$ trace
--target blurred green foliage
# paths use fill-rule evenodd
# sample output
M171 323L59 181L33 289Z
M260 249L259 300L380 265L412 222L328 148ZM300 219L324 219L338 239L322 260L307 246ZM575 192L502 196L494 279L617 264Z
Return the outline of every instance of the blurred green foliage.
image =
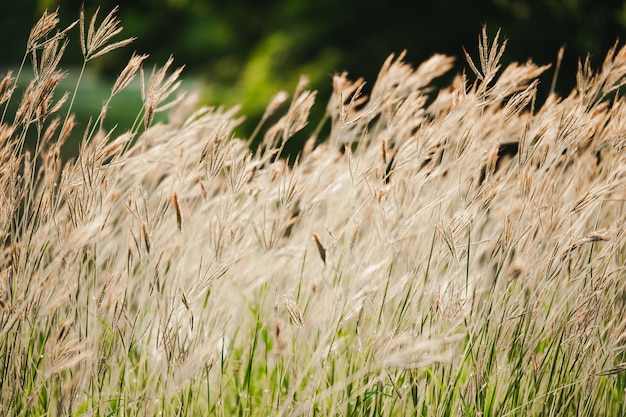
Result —
M272 95L282 89L292 90L301 74L309 75L312 88L320 90L320 102L329 96L332 73L346 70L355 78L362 76L372 85L383 60L390 54L408 50L407 59L416 65L437 51L458 57L457 70L465 68L462 52L463 45L471 53L476 52L477 37L484 23L492 34L499 28L509 41L504 61L524 61L531 57L539 64L554 63L560 46L566 45L566 50L557 89L565 95L574 85L578 57L591 53L595 66L626 28L626 1L622 0L461 0L416 1L388 0L269 0L261 2L253 0L137 0L120 3L119 16L125 29L124 36L138 36L137 41L130 47L94 60L95 69L103 76L113 77L122 69L133 50L151 55L151 62L161 64L172 54L177 65L186 65L185 74L203 81L205 103L213 105L243 103L243 113L252 119L243 129L250 132ZM0 66L12 66L20 61L29 29L45 9L59 9L63 23L67 24L77 18L82 0L27 0L4 4L1 28L3 39L15 40L3 44ZM91 16L99 5L101 18L116 5L115 1L86 2L87 16ZM81 63L77 33L68 49L66 63ZM323 111L323 106L317 105L317 112Z

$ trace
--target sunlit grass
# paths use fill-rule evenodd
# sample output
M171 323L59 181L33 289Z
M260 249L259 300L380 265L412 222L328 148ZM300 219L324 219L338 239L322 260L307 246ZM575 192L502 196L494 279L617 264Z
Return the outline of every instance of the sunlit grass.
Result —
M57 31L53 13L33 32L27 56L38 69L23 96L14 95L14 76L0 83L0 102L19 104L4 114L0 128L0 229L4 243L0 267L0 411L5 415L302 415L321 416L434 415L507 416L624 415L626 238L624 227L626 106L617 93L626 76L626 50L612 49L599 73L582 64L577 90L564 99L553 95L539 105L536 95L537 78L551 69L529 63L499 68L500 42L481 36L478 54L468 53L468 75L459 75L447 89L431 90L433 80L451 70L452 59L437 54L415 69L396 56L385 62L368 98L362 95L363 80L352 81L347 74L335 75L326 114L328 135L310 138L298 155L287 155L285 144L307 125L316 96L303 78L290 98L281 93L270 103L255 138L239 139L233 132L240 122L237 109L197 108L192 95L177 97L179 72L170 61L160 68L144 68L140 58L131 61L116 83L140 98L129 126L112 129L106 125L119 98L117 89L105 112L98 106L89 125L77 126L73 114L82 106L80 85L59 104L62 74L58 67L67 33ZM61 146L73 132L82 132L78 155L66 162L61 159ZM118 25L113 15L109 15L109 35ZM84 20L79 25L82 38L91 24ZM34 147L23 146L30 136L36 137Z

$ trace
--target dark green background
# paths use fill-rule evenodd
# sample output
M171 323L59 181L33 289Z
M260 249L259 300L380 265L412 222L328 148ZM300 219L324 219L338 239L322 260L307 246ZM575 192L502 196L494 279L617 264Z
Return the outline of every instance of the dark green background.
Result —
M250 121L244 130L253 125L272 95L281 89L293 89L300 74L308 74L322 101L330 93L332 73L346 70L355 78L362 76L372 84L384 59L391 53L408 50L407 59L417 65L437 51L457 57L457 72L466 67L462 53L463 46L476 57L477 38L484 23L492 36L499 27L509 42L503 61L526 61L529 57L539 64L554 63L560 46L566 45L566 53L556 90L565 95L574 87L577 59L591 53L594 65L599 65L605 53L624 32L626 25L626 1L556 0L405 1L395 0L318 0L314 1L282 0L261 1L245 0L140 0L121 2L119 14L126 36L137 36L138 40L131 46L91 62L91 68L104 77L114 77L122 69L133 50L151 55L150 63L163 63L172 54L177 65L186 65L185 77L202 81L203 103L213 105L242 103ZM64 25L77 18L81 1L33 0L7 2L3 7L0 29L3 42L0 67L15 66L21 59L29 30L45 8L53 10L58 6ZM79 65L81 57L77 29L73 33L65 65ZM91 16L97 5L102 6L101 19L117 2L86 2L87 16ZM550 83L550 77L543 80L544 93ZM96 108L101 103L94 99Z

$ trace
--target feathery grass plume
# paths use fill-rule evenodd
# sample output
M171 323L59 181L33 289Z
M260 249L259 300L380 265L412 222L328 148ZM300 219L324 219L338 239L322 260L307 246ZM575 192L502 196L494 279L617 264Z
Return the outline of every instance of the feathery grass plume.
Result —
M112 88L109 96L102 105L100 113L97 120L93 124L88 136L89 137L93 136L97 128L101 128L113 97L115 96L128 87L140 69L143 62L148 58L148 54L137 55L134 51L126 66L117 78Z
M9 100L13 93L15 89L13 73L12 71L8 71L4 77L0 82L0 104L2 104Z
M296 301L291 298L284 297L284 304L294 325L299 328L303 326L303 318L302 313Z
M178 68L166 78L167 72L173 61L173 57L170 57L164 65L164 66L157 70L155 66L146 85L143 68L140 68L141 76L141 95L144 102L144 125L146 129L151 125L153 118L156 113L170 109L180 102L185 95L180 95L170 102L163 105L160 105L179 88L182 82L178 79L184 68L184 65Z
M139 70L143 62L148 58L147 54L138 55L135 53L133 53L128 63L117 78L112 88L111 97L117 94L126 88L132 81Z
M5 95L10 92L8 96L2 96L2 99L5 104L0 123L4 122L12 94L16 87L27 58L30 56L32 61L34 71L37 75L37 49L44 49L44 60L47 64L52 54L52 56L57 63L53 65L43 65L43 69L47 71L54 72L59 59L63 53L66 44L64 43L59 52L57 47L60 40L64 39L66 35L78 22L73 22L64 29L49 37L49 35L57 26L59 22L58 11L49 14L47 9L31 30L26 46L26 50L18 70L16 77L12 78L12 83L11 87L5 86ZM48 47L51 42L55 44L53 48ZM54 50L56 53L49 53Z
M302 91L308 82L308 79L302 78L299 82L294 95L295 99L292 103L287 113L284 126L283 137L284 142L285 142L308 124L309 113L315 101L316 92L306 91Z
M466 59L468 64L483 86L487 86L492 79L493 79L500 68L500 64L499 62L506 47L507 41L506 39L501 46L498 41L500 30L495 35L490 49L489 45L489 41L487 33L487 27L483 26L481 34L478 40L478 44L480 63L480 70L476 65L467 51L463 48Z
M316 93L315 91L304 90L309 82L307 77L302 76L297 84L292 101L287 112L276 124L269 128L265 135L263 142L265 149L277 149L277 155L280 156L284 147L289 139L296 133L304 128L308 123L308 119L310 111L315 101Z
M107 53L132 43L136 38L132 37L119 41L109 43L114 37L121 33L123 27L119 26L120 22L115 15L118 10L117 6L106 16L96 29L96 24L97 18L100 8L98 7L95 12L90 21L89 26L86 33L85 24L85 15L84 4L81 4L81 8L78 21L79 26L81 51L83 56L83 61L76 85L72 95L66 116L61 130L66 131L65 127L71 114L77 93L88 62ZM87 131L85 136L90 140L93 135L93 129L91 132ZM106 106L102 106L101 115L106 112Z
M85 61L89 61L105 54L111 51L127 45L133 42L137 38L133 37L111 43L108 42L123 31L123 27L119 26L120 22L115 16L120 7L115 6L108 15L107 15L96 29L96 21L100 8L98 7L95 12L90 21L87 33L85 33L85 18L84 3L81 6L79 21L81 50Z
M33 54L32 65L33 63L33 71L36 77L34 78L47 79L49 74L56 72L61 59L69 42L66 38L55 37L55 38L46 43L43 47L39 58L37 61L37 55Z
M65 123L62 130L60 132L58 140L58 143L64 143L69 137L71 133L76 125L76 119L74 114L70 114Z
M42 16L33 27L30 32L26 48L28 53L35 49L37 49L41 46L39 41L45 40L50 32L56 28L59 22L58 9L50 14L46 9Z
M320 129L294 162L277 157L289 135L308 121L314 93L300 83L285 114L266 129L262 152L251 152L249 138L238 139L232 130L240 123L239 108L194 108L182 101L166 102L180 82L170 59L148 79L143 72L144 55L133 54L110 91L113 97L140 72L144 105L131 132L102 131L109 101L86 127L76 124L70 111L64 119L53 111L58 103L66 31L55 32L55 15L47 14L27 46L40 77L28 86L17 110L0 124L0 359L0 406L2 415L326 415L622 415L615 388L623 385L626 304L623 297L626 238L624 231L626 102L613 88L622 84L622 49L611 50L599 71L583 64L575 90L565 98L552 94L543 102L536 89L548 70L529 61L499 69L502 47L481 32L475 75L458 74L448 86L435 87L432 82L450 69L452 58L436 55L415 68L398 55L385 60L369 98L363 94L364 80L335 75L325 118L332 122L326 138ZM121 26L111 13L98 28L81 14L84 58L90 60L107 50ZM77 158L62 162L59 148L71 128L85 130ZM41 144L37 151L22 149L20 139L30 123ZM176 105L176 118L154 125L153 113ZM281 93L268 106L265 125L287 97ZM7 73L0 87L11 96L16 77Z
M42 16L31 30L27 43L25 56L29 54L34 54L37 49L45 48L50 42L54 42L64 38L71 29L79 23L78 20L73 22L62 30L58 31L52 36L48 36L52 31L57 28L59 21L58 12L58 8L52 14L45 10Z
M273 96L265 110L263 115L248 140L248 144L252 144L256 138L262 127L269 117L271 117L276 111L289 97L288 93L284 91L281 91Z
M598 104L608 96L614 92L618 91L622 86L626 84L626 47L622 47L618 50L619 44L616 42L608 52L603 63L601 71L595 73L591 67L590 56L586 57L584 63L580 60L578 64L577 83L577 90L581 97L583 104L590 109Z
M351 112L356 112L359 107L367 101L367 97L361 94L366 82L361 78L354 82L350 82L347 77L348 73L344 72L333 76L333 93L326 108L327 114L334 116L338 116L338 120L334 120L333 126L339 122L344 125L348 120L352 120L356 117ZM346 102L349 105L346 107Z

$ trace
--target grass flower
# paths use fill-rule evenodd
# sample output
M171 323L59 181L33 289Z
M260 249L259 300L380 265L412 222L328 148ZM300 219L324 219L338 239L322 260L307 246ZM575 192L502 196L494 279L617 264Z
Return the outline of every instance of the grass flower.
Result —
M302 78L286 110L287 93L275 95L252 138L237 138L238 108L193 108L181 97L170 99L179 87L182 67L171 71L172 58L145 77L145 55L133 54L110 91L114 97L139 73L143 106L130 132L104 131L103 124L111 98L85 130L77 157L62 161L60 150L70 131L81 128L71 113L57 114L70 93L58 92L68 29L58 30L58 14L46 12L30 33L25 58L31 58L36 75L20 97L13 97L19 72L0 76L0 103L5 104L0 133L0 415L216 415L415 415L570 416L624 415L626 312L626 236L624 225L626 193L626 101L618 92L624 82L624 48L612 48L599 71L583 60L574 92L565 97L538 97L537 82L551 69L528 62L500 68L505 44L480 34L478 60L465 53L472 75L457 75L449 85L435 89L433 81L451 69L452 58L437 54L414 69L401 54L385 61L368 97L364 81L341 73L333 78L332 95L316 131L298 155L283 155L285 143L309 123L317 95ZM113 41L122 32L114 10L98 25L80 12L79 23L84 65L132 40ZM173 123L154 123L154 113L174 108ZM9 100L20 102L15 114L6 115ZM27 133L34 136L34 146L26 146Z

